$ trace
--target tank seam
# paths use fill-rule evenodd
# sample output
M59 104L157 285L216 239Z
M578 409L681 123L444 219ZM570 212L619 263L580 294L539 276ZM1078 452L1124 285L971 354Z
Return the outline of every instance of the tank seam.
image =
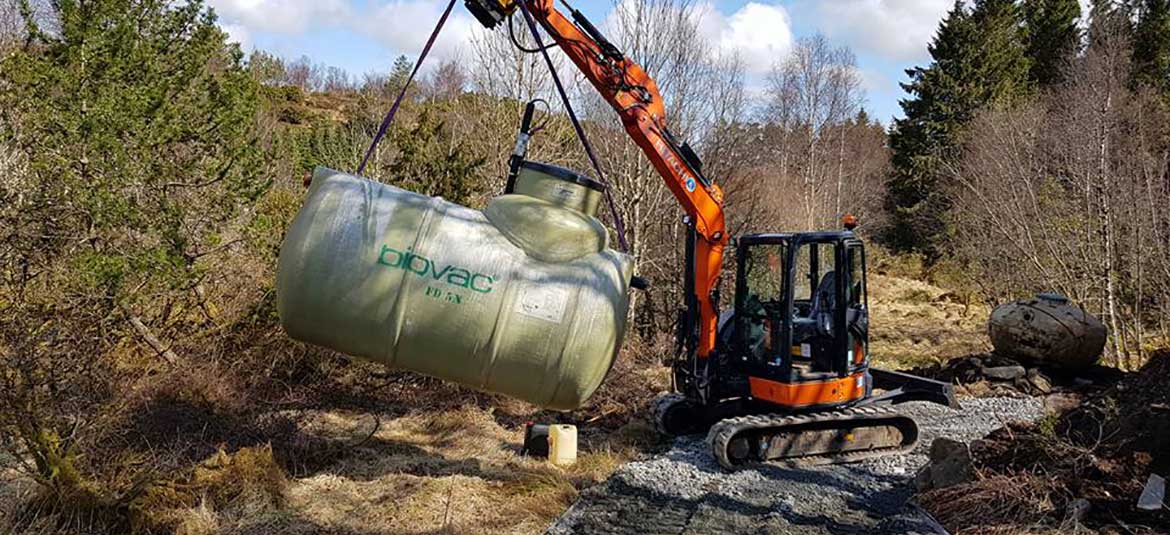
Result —
M394 319L394 329L391 336L391 342L388 346L388 352L393 352L394 358L387 355L386 359L389 365L393 366L396 360L405 313L403 302L405 296L409 291L410 279L406 277L403 270L401 277L400 291L395 297L395 301L390 313ZM422 236L429 230L434 218L434 214L441 211L445 213L445 202L439 197L425 198L429 200L425 205L427 209L423 215L414 238L409 249L416 252Z
M478 354L486 348L488 352L486 361L479 374L480 388L486 388L491 379L499 353L499 348L502 343L503 334L509 324L508 315L505 311L505 307L510 303L514 303L514 300L509 301L509 297L514 297L516 292L516 270L517 263L513 263L509 271L508 281L496 312L497 318L493 325L493 329L486 344L479 346L473 354Z
M554 365L546 368L546 378L549 370L556 370L556 378L552 390L547 398L549 402L555 401L565 381L563 380L564 372L564 364L568 350L578 338L582 329L578 329L577 322L579 316L582 308L581 303L581 294L583 289L579 287L573 294L573 305L570 319L566 326L568 333L568 337L562 346Z

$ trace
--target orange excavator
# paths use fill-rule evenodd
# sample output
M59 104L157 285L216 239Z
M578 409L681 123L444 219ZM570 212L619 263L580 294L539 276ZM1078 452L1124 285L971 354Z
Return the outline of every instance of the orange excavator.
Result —
M916 422L890 407L908 400L926 400L958 407L949 384L869 367L865 249L853 231L857 221L846 215L844 230L796 233L767 233L742 236L732 242L726 230L722 189L704 173L697 153L670 133L662 98L652 77L607 39L582 13L569 6L570 18L557 10L553 0L465 0L466 7L488 29L504 23L512 33L513 16L526 24L538 48L526 49L512 36L514 44L528 52L543 53L551 70L547 49L558 47L618 114L625 129L664 180L686 213L687 233L684 278L686 305L679 313L678 353L672 361L674 392L659 397L654 406L657 428L670 435L706 432L714 455L725 468L761 462L798 465L849 461L909 450L919 439ZM720 313L718 292L725 248L733 242L736 252L736 283L733 309ZM530 102L511 163L514 171L523 162L533 110ZM602 173L554 70L552 76L597 173ZM554 42L545 47L537 23Z

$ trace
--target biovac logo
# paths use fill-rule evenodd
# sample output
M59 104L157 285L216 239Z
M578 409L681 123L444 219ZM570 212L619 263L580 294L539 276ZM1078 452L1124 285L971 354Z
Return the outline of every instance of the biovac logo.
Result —
M378 264L407 271L425 279L445 282L451 285L469 289L473 291L486 294L493 290L494 278L485 274L472 272L469 270L452 265L446 265L440 270L434 261L422 255L416 254L409 248L404 252L383 244L378 260Z

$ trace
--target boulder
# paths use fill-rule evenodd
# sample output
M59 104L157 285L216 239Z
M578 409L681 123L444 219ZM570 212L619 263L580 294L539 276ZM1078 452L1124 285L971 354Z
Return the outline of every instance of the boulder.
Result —
M946 438L937 438L931 445L929 463L921 469L915 478L915 485L921 491L944 488L963 483L971 480L976 476L969 444Z

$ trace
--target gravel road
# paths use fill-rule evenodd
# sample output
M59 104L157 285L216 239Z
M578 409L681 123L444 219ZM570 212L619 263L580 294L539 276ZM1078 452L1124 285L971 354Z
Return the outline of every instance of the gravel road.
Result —
M911 493L910 479L927 460L926 453L933 438L942 436L965 441L980 438L1008 421L1040 418L1043 410L1039 398L986 398L962 400L963 410L957 411L938 405L914 402L899 407L918 422L923 437L918 448L909 454L879 458L854 464L794 469L765 466L729 473L720 468L708 451L703 436L680 437L666 454L647 460L628 463L604 483L583 492L579 500L548 530L549 534L832 534L940 534L925 515L908 503Z

